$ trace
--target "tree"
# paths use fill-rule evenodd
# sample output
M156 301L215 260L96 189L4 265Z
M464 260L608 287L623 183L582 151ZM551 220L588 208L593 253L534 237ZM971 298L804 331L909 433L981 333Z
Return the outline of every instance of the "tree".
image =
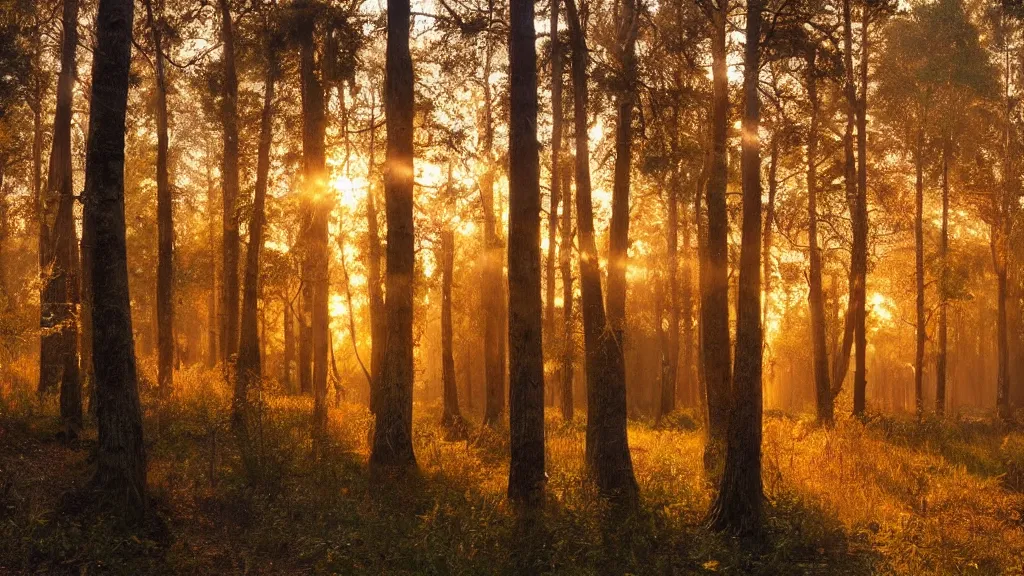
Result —
M94 241L91 247L91 273L94 316L93 337L93 359L96 382L98 440L92 486L100 491L128 517L138 520L146 514L146 457L138 392L128 280L124 206L124 142L134 6L132 0L100 0L97 14L96 47L94 55L84 202L84 233Z
M258 299L258 286L260 274L260 257L264 242L265 210L271 147L273 140L274 90L278 64L269 30L265 34L266 70L264 81L264 93L257 158L256 178L252 211L249 227L249 239L244 276L239 353L235 368L235 391L233 407L234 424L243 437L247 434L246 417L249 389L252 384L258 382L261 376L261 358L257 325Z
M63 5L62 26L61 71L58 78L57 105L54 121L54 131L46 190L41 202L40 256L43 278L40 302L41 325L39 390L41 394L52 390L59 385L61 422L66 439L75 439L82 428L82 399L79 367L77 310L78 298L78 249L74 213L74 191L71 146L72 101L76 70L78 0L64 0Z
M566 0L567 15L572 41L572 67L576 160L575 164L577 223L579 243L579 262L586 362L587 400L586 462L602 493L623 501L636 498L637 489L626 432L626 405L625 372L622 350L607 323L599 269L594 224L590 174L587 112L588 104L587 70L588 52L582 22L574 0Z
M706 467L715 468L725 442L730 404L731 379L728 286L728 221L726 195L728 173L727 158L728 83L726 53L726 28L729 6L728 0L719 0L717 6L709 0L702 0L701 6L712 25L711 34L713 89L711 123L710 173L706 191L706 205L707 223L704 256L701 260L701 332L702 364L707 398L708 438L705 459Z
M535 502L540 500L546 478L544 467L544 371L543 367L540 248L540 170L537 137L537 79L533 0L512 0L510 7L509 51L511 96L509 135L509 237L508 259L509 281L508 315L511 457L508 496L515 501Z
M154 56L153 61L156 89L157 159L156 173L157 189L158 252L156 305L158 350L158 383L163 396L169 395L173 385L173 366L175 342L174 329L174 266L173 260L174 244L173 201L168 171L168 116L167 93L162 35L163 22L155 18L152 0L146 0L145 5L148 24L152 35Z
M761 475L762 403L762 368L763 338L761 314L760 246L762 225L759 139L760 109L759 87L761 23L763 6L761 0L748 0L746 16L746 43L744 51L744 101L742 150L743 214L737 314L737 336L733 388L733 409L729 419L725 461L719 492L712 509L711 524L715 529L746 535L761 533L763 511L763 489Z
M379 391L380 396L370 462L373 467L407 467L416 465L412 445L413 342L412 331L414 266L415 260L413 205L413 118L414 113L413 68L409 46L410 0L388 0L386 73L384 98L387 133L385 184L387 220L386 289L387 336L385 356Z
M222 249L221 340L220 345L221 361L227 364L237 352L239 311L238 267L239 253L239 232L237 206L239 191L239 155L237 103L238 97L238 84L235 61L234 33L231 13L230 0L219 0L221 16L221 40L223 44L222 64L223 68L221 113L224 136L222 163L223 223Z

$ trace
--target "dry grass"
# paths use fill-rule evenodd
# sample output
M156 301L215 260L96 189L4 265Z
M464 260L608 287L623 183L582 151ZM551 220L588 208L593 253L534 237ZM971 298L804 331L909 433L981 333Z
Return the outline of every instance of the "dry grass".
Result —
M68 448L57 443L53 405L34 406L31 396L5 391L0 412L0 573L385 574L748 574L1024 574L1024 435L988 422L914 422L878 418L868 424L847 420L828 430L778 415L766 419L764 449L765 488L770 500L768 537L760 544L730 540L706 531L701 524L713 494L702 471L703 439L682 414L666 429L632 422L629 436L643 503L635 514L609 509L586 480L583 465L584 424L548 416L548 501L542 513L515 510L504 497L508 455L506 431L474 427L467 441L445 442L438 406L416 406L415 443L419 472L398 478L374 478L367 472L369 415L363 407L345 404L331 410L331 444L318 462L310 458L307 399L267 394L253 444L241 451L227 432L229 398L217 375L196 371L181 375L174 399L158 407L144 394L154 520L142 533L122 531L111 516L74 505L88 474L89 439Z

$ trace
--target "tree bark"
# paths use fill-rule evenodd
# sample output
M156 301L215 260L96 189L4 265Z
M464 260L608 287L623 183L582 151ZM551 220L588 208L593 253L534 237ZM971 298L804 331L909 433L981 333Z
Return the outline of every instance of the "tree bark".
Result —
M613 177L612 210L609 234L610 241L607 276L607 310L608 322L619 346L623 347L623 335L625 328L626 270L628 263L629 231L629 211L630 179L632 164L632 119L636 96L635 87L637 68L635 50L639 23L634 0L621 0L617 28L617 58L623 85L616 96L616 107L615 160Z
M374 468L415 466L412 439L413 342L412 334L414 269L415 259L413 205L413 129L414 105L413 66L409 48L410 0L387 0L387 45L385 91L385 108L387 131L387 144L385 177L387 225L386 281L387 345L381 381L380 398L370 463Z
M572 38L572 74L573 78L577 193L576 202L580 257L579 262L586 359L587 401L586 463L601 493L618 500L628 501L636 499L637 489L627 438L625 372L622 351L607 322L605 313L594 228L590 173L587 108L588 104L587 71L588 53L581 21L574 0L566 0L567 15Z
M511 0L510 7L509 53L510 77L509 170L508 307L510 449L511 453L508 489L508 497L516 502L537 503L543 498L545 480L544 411L544 368L542 330L540 219L541 204L539 150L537 139L537 114L538 110L534 7L534 0Z
M659 416L664 416L675 410L679 354L680 311L678 238L679 234L679 184L677 171L673 169L672 182L667 192L667 208L666 253L667 279L669 286L669 324L664 344L662 377L660 395ZM660 314L657 328L661 330Z
M704 264L707 272L703 275L701 301L701 338L708 421L708 445L706 451L706 464L714 467L724 445L730 408L731 384L728 276L728 230L729 226L726 201L727 175L727 146L728 84L726 53L726 28L729 0L719 0L720 7L712 13L712 52L713 94L711 126L712 142L710 172L706 193L707 229Z
M855 416L863 416L866 408L866 282L868 259L868 234L869 228L867 204L867 121L866 117L868 86L869 40L869 6L863 5L862 13L860 68L861 92L857 108L856 119L858 156L857 173L857 201L852 223L854 240L851 262L851 267L856 276L855 289L856 309L854 332L854 352L855 358L854 369L853 412Z
M166 81L160 24L154 16L152 0L146 0L145 5L148 23L154 43L154 69L156 88L157 162L156 168L157 194L158 252L156 302L158 365L158 381L160 396L167 397L173 388L174 330L174 295L173 291L174 277L173 257L174 247L173 202L168 171L168 115Z
M261 379L261 355L258 328L258 308L260 261L264 241L265 209L270 163L270 155L273 137L274 87L276 72L276 57L268 49L266 74L264 80L264 96L260 127L260 134L257 155L257 169L253 203L249 226L249 238L244 275L240 338L238 359L235 368L235 384L233 408L233 423L236 430L244 439L247 435L247 416L249 405L249 388Z
M237 109L238 83L235 65L234 34L229 0L219 0L221 13L221 38L223 45L223 85L222 120L224 135L222 182L223 197L222 276L220 349L222 362L227 366L237 352L238 342L239 300L238 272L239 262L239 232L237 208L237 200L239 193L239 150Z
M949 149L951 145L946 136L943 143L942 156L942 219L940 237L939 257L940 263L939 296L940 300L938 312L938 345L936 365L936 412L939 417L943 416L945 412L947 364L947 347L948 325L947 317L948 295L948 227L949 205L949 183L948 179L949 165Z
M820 424L832 425L834 417L833 395L829 379L829 368L826 341L826 332L823 287L822 289L822 257L818 242L817 187L817 154L820 104L817 89L817 46L812 45L808 50L806 58L806 87L811 106L810 123L807 140L807 170L809 258L810 265L809 276L809 308L811 323L813 370L815 385L817 412L817 419Z
M453 348L452 303L452 290L454 266L454 234L449 225L441 234L442 295L441 308L442 381L443 387L443 410L442 425L452 431L460 431L464 424L459 407Z
M916 315L915 356L915 407L918 418L922 417L924 409L923 386L923 378L926 335L924 247L923 216L924 191L923 174L923 159L924 131L923 126L919 126L917 134L915 150L915 239Z
M562 280L563 307L562 316L562 349L560 374L561 382L561 413L565 421L572 421L574 413L574 393L573 389L574 373L574 354L575 344L573 315L575 295L571 260L573 240L572 216L571 167L566 166L561 169L562 187L564 197L561 218L561 241L559 247L560 273Z
M763 338L761 320L760 244L762 227L759 137L760 103L758 90L760 65L759 59L762 10L761 0L747 0L746 43L744 57L744 104L742 150L743 216L737 314L737 345L733 385L734 402L728 425L725 466L719 490L711 515L711 525L716 529L740 535L760 534L762 527L763 505L764 499L761 472L762 408L762 352Z
M133 341L125 234L124 197L124 142L134 5L131 0L101 0L98 7L96 41L94 57L86 169L84 223L87 235L94 239L91 271L94 317L103 320L93 325L93 343L97 401L98 441L96 452L96 470L91 485L109 498L117 510L134 520L142 520L146 509L146 461Z
M74 191L71 150L72 101L76 70L78 0L64 0L62 17L63 33L61 55L61 70L58 78L57 101L47 183L42 201L41 240L40 254L43 265L43 283L40 298L41 328L39 392L43 394L59 387L61 421L66 440L76 438L82 428L82 405L78 350L78 287L77 254L78 242L74 217Z
M286 294L282 302L283 310L283 335L284 339L283 362L283 372L282 385L286 393L292 393L294 384L293 377L292 365L295 360L295 324L291 298Z
M302 266L309 309L308 344L311 348L312 364L313 417L312 430L315 451L319 449L327 429L327 407L326 402L329 353L329 319L328 314L329 262L328 227L331 205L327 192L327 177L325 143L325 94L315 56L314 19L312 14L304 14L299 25L302 91L303 147L303 170L305 194L303 258Z
M493 98L489 81L493 51L488 43L484 65L484 81L483 157L486 163L480 184L484 221L483 231L485 247L483 271L483 284L482 305L484 313L485 391L485 407L484 424L494 427L501 420L505 407L505 374L506 366L505 339L506 311L504 305L505 284L503 280L501 241L497 233L498 221L494 202L493 145Z
M546 350L556 349L555 302L555 282L559 218L558 213L562 194L560 189L563 121L563 76L562 47L558 37L558 29L560 0L552 0L550 20L551 56L551 85L552 119L550 188L550 199L548 217L548 250L546 264L545 315L544 330L547 343ZM552 392L549 396L553 402L555 382L549 382L548 385Z
M371 121L368 164L370 172L368 179L369 183L367 194L367 223L368 245L367 256L368 292L371 329L371 384L369 392L370 411L376 416L379 398L380 380L386 345L387 331L386 315L383 291L381 285L381 250L378 226L374 172L376 168L376 100L374 96Z

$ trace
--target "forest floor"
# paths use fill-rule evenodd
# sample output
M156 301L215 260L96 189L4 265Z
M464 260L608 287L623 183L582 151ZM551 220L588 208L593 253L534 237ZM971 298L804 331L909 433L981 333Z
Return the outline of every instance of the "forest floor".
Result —
M472 426L468 440L447 441L439 424L439 406L417 406L414 433L419 472L398 478L374 478L367 472L369 415L363 407L344 404L330 412L330 445L313 461L308 437L309 399L280 396L268 398L249 458L243 460L227 431L229 399L225 387L207 375L178 379L175 398L159 407L144 399L152 515L144 530L121 530L113 515L82 509L80 494L87 481L95 433L66 447L58 437L54 408L10 395L0 399L0 573L93 574L650 574L1024 574L1024 432L987 421L923 422L877 417L865 423L843 419L832 429L817 428L805 420L769 414L764 425L764 486L769 499L767 536L757 546L708 532L702 524L713 494L702 469L703 437L682 414L660 427L638 421L628 431L641 498L639 510L628 514L608 509L583 475L584 426L581 419L566 424L555 412L548 417L548 499L542 512L518 512L505 498L508 453L507 434Z

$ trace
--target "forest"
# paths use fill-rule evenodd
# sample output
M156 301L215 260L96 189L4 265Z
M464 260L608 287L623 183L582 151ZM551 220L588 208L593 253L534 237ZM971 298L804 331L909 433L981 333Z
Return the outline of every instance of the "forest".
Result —
M0 574L1024 574L1024 4L1019 0L0 0Z

